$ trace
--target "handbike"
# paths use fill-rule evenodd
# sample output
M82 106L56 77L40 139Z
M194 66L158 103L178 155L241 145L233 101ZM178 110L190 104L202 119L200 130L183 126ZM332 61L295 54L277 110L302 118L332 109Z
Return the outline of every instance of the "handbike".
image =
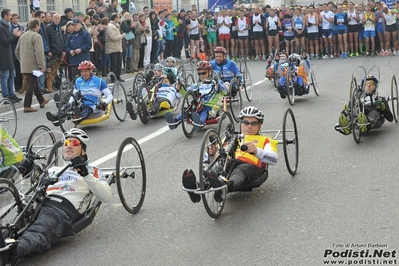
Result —
M207 175L210 171L214 171L218 174L228 178L234 167L235 156L235 152L238 147L240 140L245 136L234 131L234 124L229 124L219 132L213 129L209 129L205 134L202 140L199 162L199 188L195 189L188 189L183 187L183 190L201 195L204 206L209 216L216 219L220 216L225 205L227 190L227 184L217 188L210 187ZM299 151L298 132L294 115L291 109L287 108L283 118L283 125L281 130L266 130L261 133L272 133L276 134L273 138L278 144L282 144L284 153L285 163L288 171L293 177L296 173L298 167ZM266 165L261 171L261 173L253 183L243 185L239 191L250 191L254 188L261 186L266 181L267 177L268 166ZM213 198L216 190L221 190L223 200L219 203ZM211 157L209 153L211 147L217 147L217 152ZM245 150L245 145L241 145L240 149Z

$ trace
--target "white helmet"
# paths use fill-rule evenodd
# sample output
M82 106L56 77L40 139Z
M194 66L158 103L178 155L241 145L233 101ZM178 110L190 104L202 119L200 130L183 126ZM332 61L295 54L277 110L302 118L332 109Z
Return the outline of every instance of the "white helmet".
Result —
M89 142L89 138L88 136L83 130L75 128L73 128L68 131L64 132L64 139L66 139L71 137L79 139L81 142L82 143L87 147L87 146Z
M242 119L245 117L253 117L257 118L260 123L263 123L264 117L263 113L257 108L253 106L250 106L246 107L240 111L239 118Z

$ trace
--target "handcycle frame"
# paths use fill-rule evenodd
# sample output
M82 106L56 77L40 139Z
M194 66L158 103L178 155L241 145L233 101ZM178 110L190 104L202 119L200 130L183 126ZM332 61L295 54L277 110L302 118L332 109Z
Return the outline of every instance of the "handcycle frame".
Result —
M51 162L47 166L40 174L28 191L23 194L18 191L14 184L7 179L0 178L0 185L3 197L9 192L11 201L5 203L6 207L2 206L2 212L0 218L1 237L6 239L6 247L0 247L0 262L4 264L5 258L5 251L9 250L12 246L13 239L17 239L35 220L43 204L46 197L46 187L54 180L50 180L48 172L50 166L55 165L61 162L59 150L63 145L62 141L58 141L52 147L51 151L45 156L39 158L44 158ZM124 208L131 214L136 214L141 208L145 198L146 182L146 171L144 157L141 149L137 141L133 137L128 137L121 143L116 156L116 168L101 168L102 171L113 171L106 175L107 182L110 186L113 182L117 184L118 194ZM85 211L80 213L74 209L76 214L67 212L74 224L74 235L91 224L99 209L101 202L98 198L94 198ZM137 194L139 199L132 204L129 199L132 193L126 193L125 188L131 189L137 182L135 181L141 181L141 185ZM132 155L124 157L129 151L137 154L137 160L131 166ZM70 166L69 164L57 174L57 178ZM11 215L10 220L4 222L6 215ZM128 184L130 182L136 183L133 186ZM33 150L31 146L27 150ZM30 136L34 135L35 129ZM141 175L137 175L140 171Z
M373 67L367 72L365 68L361 66L355 69L352 75L350 87L350 116L348 128L349 127L351 128L353 137L356 143L359 144L361 139L362 133L360 129L361 126L367 126L371 123L367 122L366 124L359 124L357 121L357 117L360 113L364 113L365 108L364 105L365 91L364 89L365 85L363 81L361 84L357 84L357 80L354 74L359 69L363 70L365 74L363 78L367 77L373 69L377 68L379 73L379 68L375 66ZM376 89L376 97L385 99L387 102L391 102L391 109L395 123L398 123L399 119L399 115L398 88L395 74L393 75L391 77L391 95L386 97L378 95L378 86ZM344 128L337 126L335 130L342 131Z
M235 159L235 150L238 144L237 141L244 136L234 131L234 124L231 123L217 132L213 129L209 129L205 134L202 140L201 150L199 160L199 188L193 189L182 188L185 192L190 192L201 195L204 206L209 216L216 219L220 216L225 205L227 190L227 184L217 188L211 188L207 179L206 174L215 169L217 174L228 178L232 170L232 164ZM281 130L265 130L261 133L275 133L273 139L283 146L285 161L288 172L293 176L297 173L299 154L299 149L298 134L295 117L292 110L288 108L285 113L283 119L283 126ZM239 191L250 191L254 188L261 186L265 182L267 178L264 174L268 169L267 164L261 171L261 173L253 183L247 184L241 187ZM211 145L217 146L218 155L211 161L208 156L208 150ZM223 198L222 202L216 202L214 198L214 193L219 190L222 190ZM289 150L289 145L294 145L294 150L292 155ZM282 139L279 138L282 134Z
M88 125L97 124L110 118L110 116L112 107L118 120L122 122L126 119L127 114L126 105L127 100L126 91L122 82L116 81L114 84L112 89L113 101L109 104L104 112L101 111L98 113L91 114L89 117L81 121L73 121L75 114L75 108L79 108L83 99L85 99L84 94L83 96L79 90L75 96L72 92L67 92L62 95L59 102L58 106L59 124L63 131L68 131L71 127L75 127L78 125ZM73 99L71 106L69 103L71 96ZM72 125L69 128L67 124ZM63 115L61 119L61 112Z

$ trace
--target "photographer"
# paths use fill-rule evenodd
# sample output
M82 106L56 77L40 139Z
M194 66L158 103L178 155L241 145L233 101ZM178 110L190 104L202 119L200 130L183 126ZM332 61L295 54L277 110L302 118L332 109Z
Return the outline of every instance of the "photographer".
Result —
M9 251L9 258L8 263L13 264L19 259L29 255L38 254L43 252L56 245L62 237L74 234L74 222L71 217L75 214L83 213L90 203L93 195L104 202L109 202L112 194L111 188L104 179L101 172L97 167L87 165L88 157L86 154L89 138L85 132L79 129L74 128L64 133L64 138L63 157L65 161L70 162L71 166L61 175L55 183L48 186L46 192L46 198L36 220L23 232L22 236L15 240L12 247ZM61 167L54 167L49 169L49 174L54 175L62 169Z

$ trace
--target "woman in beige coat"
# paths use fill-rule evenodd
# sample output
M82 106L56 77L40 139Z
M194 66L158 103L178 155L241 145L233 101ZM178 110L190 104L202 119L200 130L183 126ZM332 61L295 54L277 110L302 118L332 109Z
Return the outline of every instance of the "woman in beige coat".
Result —
M111 63L111 69L115 74L117 80L124 82L124 81L121 77L121 67L122 61L121 63L122 47L122 40L125 36L125 33L121 34L120 31L119 19L119 14L113 13L111 16L111 20L107 28L106 34L105 45L105 54L109 54ZM111 81L114 82L116 81Z

